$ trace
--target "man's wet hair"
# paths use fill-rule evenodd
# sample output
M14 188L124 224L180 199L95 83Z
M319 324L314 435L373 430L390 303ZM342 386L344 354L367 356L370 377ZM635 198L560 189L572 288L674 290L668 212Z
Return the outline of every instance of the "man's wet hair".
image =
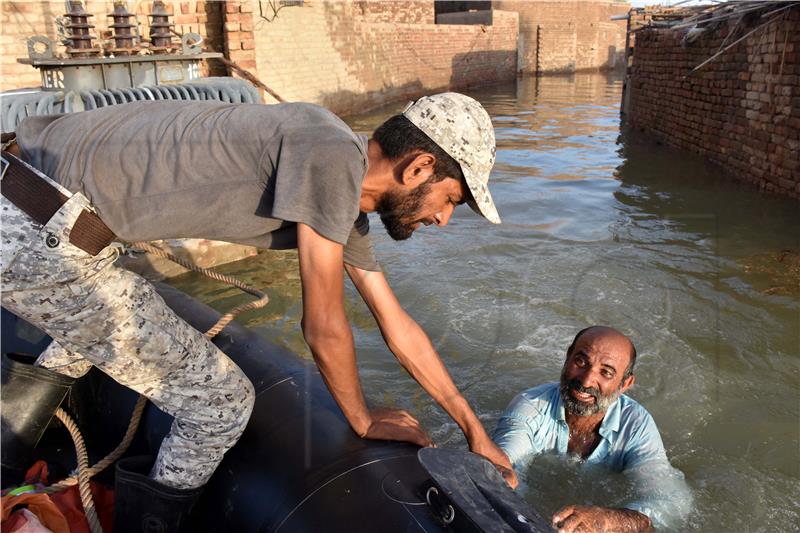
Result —
M460 165L449 155L406 117L400 114L390 118L375 130L372 137L381 148L385 156L393 160L399 159L411 153L418 152L426 152L431 154L437 159L429 183L435 183L449 177L460 181L464 179Z
M632 375L637 356L637 352L635 346L632 341L628 339L630 344L631 350L629 354L630 358L629 364L624 373L622 379L626 379ZM574 338L567 351L567 356L571 355L579 338L585 333L598 326L590 326L579 331Z

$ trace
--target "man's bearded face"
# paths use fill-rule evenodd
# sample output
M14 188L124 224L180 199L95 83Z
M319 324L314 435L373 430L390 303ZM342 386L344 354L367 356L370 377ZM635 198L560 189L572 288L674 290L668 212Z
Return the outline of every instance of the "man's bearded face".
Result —
M379 201L376 209L387 232L391 238L398 241L408 239L416 228L418 221L418 216L423 206L426 197L431 189L431 183L426 181L411 191L407 192L394 191L385 193Z
M590 416L601 412L605 412L621 395L621 386L607 395L603 396L599 389L592 387L584 388L577 379L568 380L566 376L566 366L562 370L560 382L560 393L564 406L566 412L573 415L580 416ZM578 400L570 393L572 391L591 395L594 399L594 403L585 403Z

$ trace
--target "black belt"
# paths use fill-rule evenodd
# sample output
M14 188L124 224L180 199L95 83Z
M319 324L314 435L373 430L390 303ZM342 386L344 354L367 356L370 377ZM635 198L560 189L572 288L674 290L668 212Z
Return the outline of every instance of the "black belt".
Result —
M6 152L2 152L2 180L0 193L39 224L45 225L69 198L46 180L41 177L18 158ZM70 231L69 242L93 256L97 254L117 237L94 212L85 209L78 217Z

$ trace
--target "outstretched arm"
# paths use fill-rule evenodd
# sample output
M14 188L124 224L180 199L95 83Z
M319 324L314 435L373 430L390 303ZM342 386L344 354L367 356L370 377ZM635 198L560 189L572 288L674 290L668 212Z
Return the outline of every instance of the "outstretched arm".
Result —
M430 340L423 330L402 308L390 287L383 273L367 271L347 264L346 271L375 318L387 345L405 369L457 423L467 438L471 451L482 455L495 464L512 487L516 486L517 481L507 457L491 440L481 423L457 388Z
M351 330L344 311L343 294L343 246L322 236L306 224L298 224L298 250L303 298L303 313L302 326L304 337L326 384L354 431L362 438L408 441L423 446L431 445L430 437L424 432L415 418L401 410L385 409L369 410L364 399L357 371L354 343Z

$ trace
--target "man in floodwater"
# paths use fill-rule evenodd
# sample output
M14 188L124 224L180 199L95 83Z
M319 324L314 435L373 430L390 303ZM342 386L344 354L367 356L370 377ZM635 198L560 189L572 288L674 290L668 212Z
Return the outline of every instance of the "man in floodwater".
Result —
M496 148L490 117L477 101L455 92L421 98L378 128L371 139L356 134L328 110L309 104L254 105L207 102L157 102L135 103L68 115L29 118L19 126L17 141L22 159L41 172L37 177L4 179L2 203L4 231L2 271L3 305L48 333L55 341L38 360L39 365L76 377L94 365L124 385L143 394L176 419L156 458L119 463L116 488L128 496L115 510L115 531L139 531L146 510L151 528L155 519L165 531L177 531L203 486L245 428L255 399L252 383L228 357L171 311L145 280L114 265L117 252L108 242L193 237L215 239L267 248L298 248L303 301L302 331L328 388L355 432L363 438L408 441L423 446L433 444L416 419L402 410L368 408L358 378L353 337L344 310L344 272L348 274L376 319L386 343L402 365L460 426L472 450L495 462L513 486L516 482L506 457L490 438L451 378L428 337L400 305L373 256L366 213L377 212L393 239L406 239L422 225L446 226L456 206L466 203L493 223L500 221L487 186ZM24 191L36 183L40 197L30 202ZM45 217L35 202L54 206Z
M501 418L493 438L505 452L517 470L526 468L535 456L546 453L572 454L581 458L588 464L600 464L630 477L640 497L619 508L572 505L565 506L553 516L553 524L563 533L594 531L645 531L653 527L675 528L681 524L691 508L692 496L681 472L673 468L668 461L661 438L653 418L640 404L623 394L635 383L633 371L637 352L630 339L615 329L602 326L593 326L580 331L568 348L559 383L547 383L522 392L512 401Z

